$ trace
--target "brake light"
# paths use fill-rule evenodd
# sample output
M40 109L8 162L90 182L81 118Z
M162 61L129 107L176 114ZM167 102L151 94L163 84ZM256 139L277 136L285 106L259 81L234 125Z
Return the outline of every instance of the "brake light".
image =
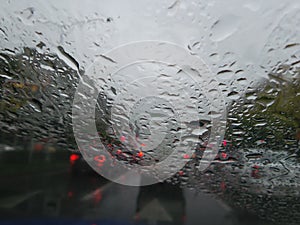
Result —
M142 157L144 156L144 153L141 151L140 150L138 154L137 152L137 156L141 158Z
M223 152L221 154L222 159L227 159L228 156L227 153Z
M73 197L73 192L71 191L68 192L68 197L71 198Z
M74 162L80 158L79 155L75 154L71 154L70 157L70 161L71 163Z

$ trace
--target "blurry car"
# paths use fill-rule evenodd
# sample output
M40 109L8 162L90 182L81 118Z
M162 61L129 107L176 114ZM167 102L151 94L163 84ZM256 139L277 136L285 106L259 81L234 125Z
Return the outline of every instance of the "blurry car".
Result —
M146 159L146 157L140 155L140 152L132 152L117 145L113 144L107 144L107 148L106 149L111 155L113 157L120 161L127 163L139 163L144 159ZM70 154L69 159L71 171L72 174L77 175L87 173L96 173L92 167L91 167L83 156L80 151L75 151ZM100 160L102 164L105 160L106 159L101 159L101 155L87 160L99 162L99 160Z

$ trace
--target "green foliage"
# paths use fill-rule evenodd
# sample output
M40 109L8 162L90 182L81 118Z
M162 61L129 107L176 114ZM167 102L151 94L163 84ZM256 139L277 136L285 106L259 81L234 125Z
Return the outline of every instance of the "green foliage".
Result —
M252 91L247 93L245 97L241 102L237 102L233 104L231 112L229 114L227 133L227 138L236 141L236 145L249 146L254 147L257 140L266 140L268 144L272 145L272 148L276 148L281 149L287 146L296 146L296 135L300 127L300 68L284 65L276 69L276 71L269 74L269 79L260 87Z

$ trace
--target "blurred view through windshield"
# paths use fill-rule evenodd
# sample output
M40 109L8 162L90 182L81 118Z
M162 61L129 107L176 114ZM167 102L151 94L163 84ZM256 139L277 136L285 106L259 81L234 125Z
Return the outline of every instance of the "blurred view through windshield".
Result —
M296 0L264 2L260 0L240 2L235 0L195 1L172 0L154 1L46 1L3 1L0 10L0 225L48 225L61 224L80 225L137 224L272 225L295 225L300 223L300 5ZM181 49L187 52L177 56ZM91 135L95 129L97 137Z

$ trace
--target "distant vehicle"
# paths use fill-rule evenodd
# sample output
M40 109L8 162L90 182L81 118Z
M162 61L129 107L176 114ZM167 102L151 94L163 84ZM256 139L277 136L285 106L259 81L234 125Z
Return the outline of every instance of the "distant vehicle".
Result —
M137 164L141 162L141 160L145 158L140 152L131 152L125 149L120 150L120 146L111 144L107 144L107 146L106 150L110 152L110 154L118 160L121 161L129 163ZM91 167L83 156L80 151L75 151L70 154L69 159L71 171L74 175L77 175L87 173L96 173L92 167ZM99 160L103 160L103 164L105 159L101 159L101 157L97 157L89 159L89 160L93 160L97 162L99 162Z

